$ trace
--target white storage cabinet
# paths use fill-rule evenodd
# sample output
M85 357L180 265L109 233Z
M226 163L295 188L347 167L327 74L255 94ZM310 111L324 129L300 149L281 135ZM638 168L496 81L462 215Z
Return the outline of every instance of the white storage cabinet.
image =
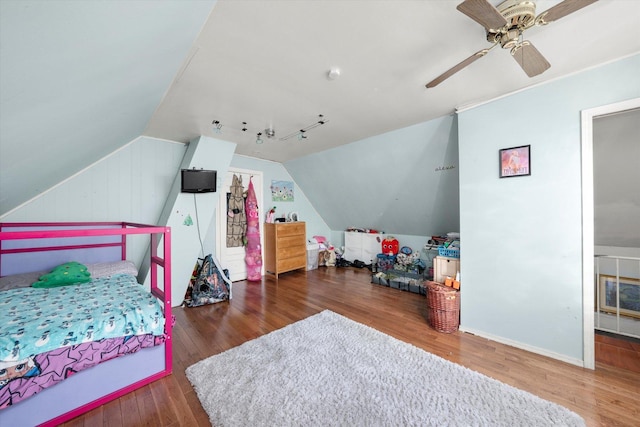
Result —
M345 250L343 258L351 262L358 260L362 261L366 264L377 262L377 256L382 250L381 244L386 235L378 233L345 232Z
M434 258L434 282L444 283L446 277L455 278L457 273L460 271L460 259L456 258L451 258L440 256Z

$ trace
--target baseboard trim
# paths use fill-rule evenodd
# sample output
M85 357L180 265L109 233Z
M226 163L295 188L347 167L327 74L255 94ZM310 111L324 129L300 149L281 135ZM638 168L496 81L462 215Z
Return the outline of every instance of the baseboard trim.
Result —
M502 337L493 335L488 333L470 328L466 328L461 325L458 329L462 332L468 333L500 343L523 350L561 361L581 367L585 367L583 360L570 357L544 349L529 345Z

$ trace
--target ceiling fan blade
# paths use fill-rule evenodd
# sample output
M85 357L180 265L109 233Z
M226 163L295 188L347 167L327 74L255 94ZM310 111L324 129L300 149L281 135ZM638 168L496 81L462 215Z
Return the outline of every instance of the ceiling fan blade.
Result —
M430 82L426 84L426 88L431 88L436 86L459 71L466 67L478 59L486 55L496 45L495 43L492 47L478 51L442 74Z
M497 29L501 28L507 24L507 20L503 17L497 9L486 0L466 0L457 6L458 10L477 22L487 29Z
M552 7L547 10L539 15L538 20L544 23L549 23L557 20L580 9L598 1L599 0L566 0Z
M549 63L542 55L530 42L524 41L521 46L519 46L512 51L512 55L528 76L533 77L542 73L551 67Z

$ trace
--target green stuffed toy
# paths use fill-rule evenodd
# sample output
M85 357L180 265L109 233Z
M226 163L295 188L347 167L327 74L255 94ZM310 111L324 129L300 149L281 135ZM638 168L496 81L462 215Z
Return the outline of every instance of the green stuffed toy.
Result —
M51 288L89 282L91 279L90 274L86 266L75 261L62 264L54 268L50 273L40 276L39 280L31 285L36 288Z

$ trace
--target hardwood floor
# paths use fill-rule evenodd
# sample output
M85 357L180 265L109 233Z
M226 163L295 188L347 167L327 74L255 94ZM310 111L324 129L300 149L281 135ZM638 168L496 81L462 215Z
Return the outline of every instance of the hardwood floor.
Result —
M589 426L640 426L640 374L598 363L595 372L460 332L449 334L438 333L427 325L427 308L424 296L371 284L368 270L322 267L316 271L283 273L277 282L272 278L263 278L262 283L236 282L232 302L187 309L179 308L173 309L177 319L174 331L174 374L64 424L68 426L209 426L208 418L184 373L185 369L194 363L324 310L328 309L424 349L434 354L564 406L581 415Z
M603 332L596 332L595 337L595 357L596 361L607 365L619 367L633 372L640 373L640 340L619 335Z

